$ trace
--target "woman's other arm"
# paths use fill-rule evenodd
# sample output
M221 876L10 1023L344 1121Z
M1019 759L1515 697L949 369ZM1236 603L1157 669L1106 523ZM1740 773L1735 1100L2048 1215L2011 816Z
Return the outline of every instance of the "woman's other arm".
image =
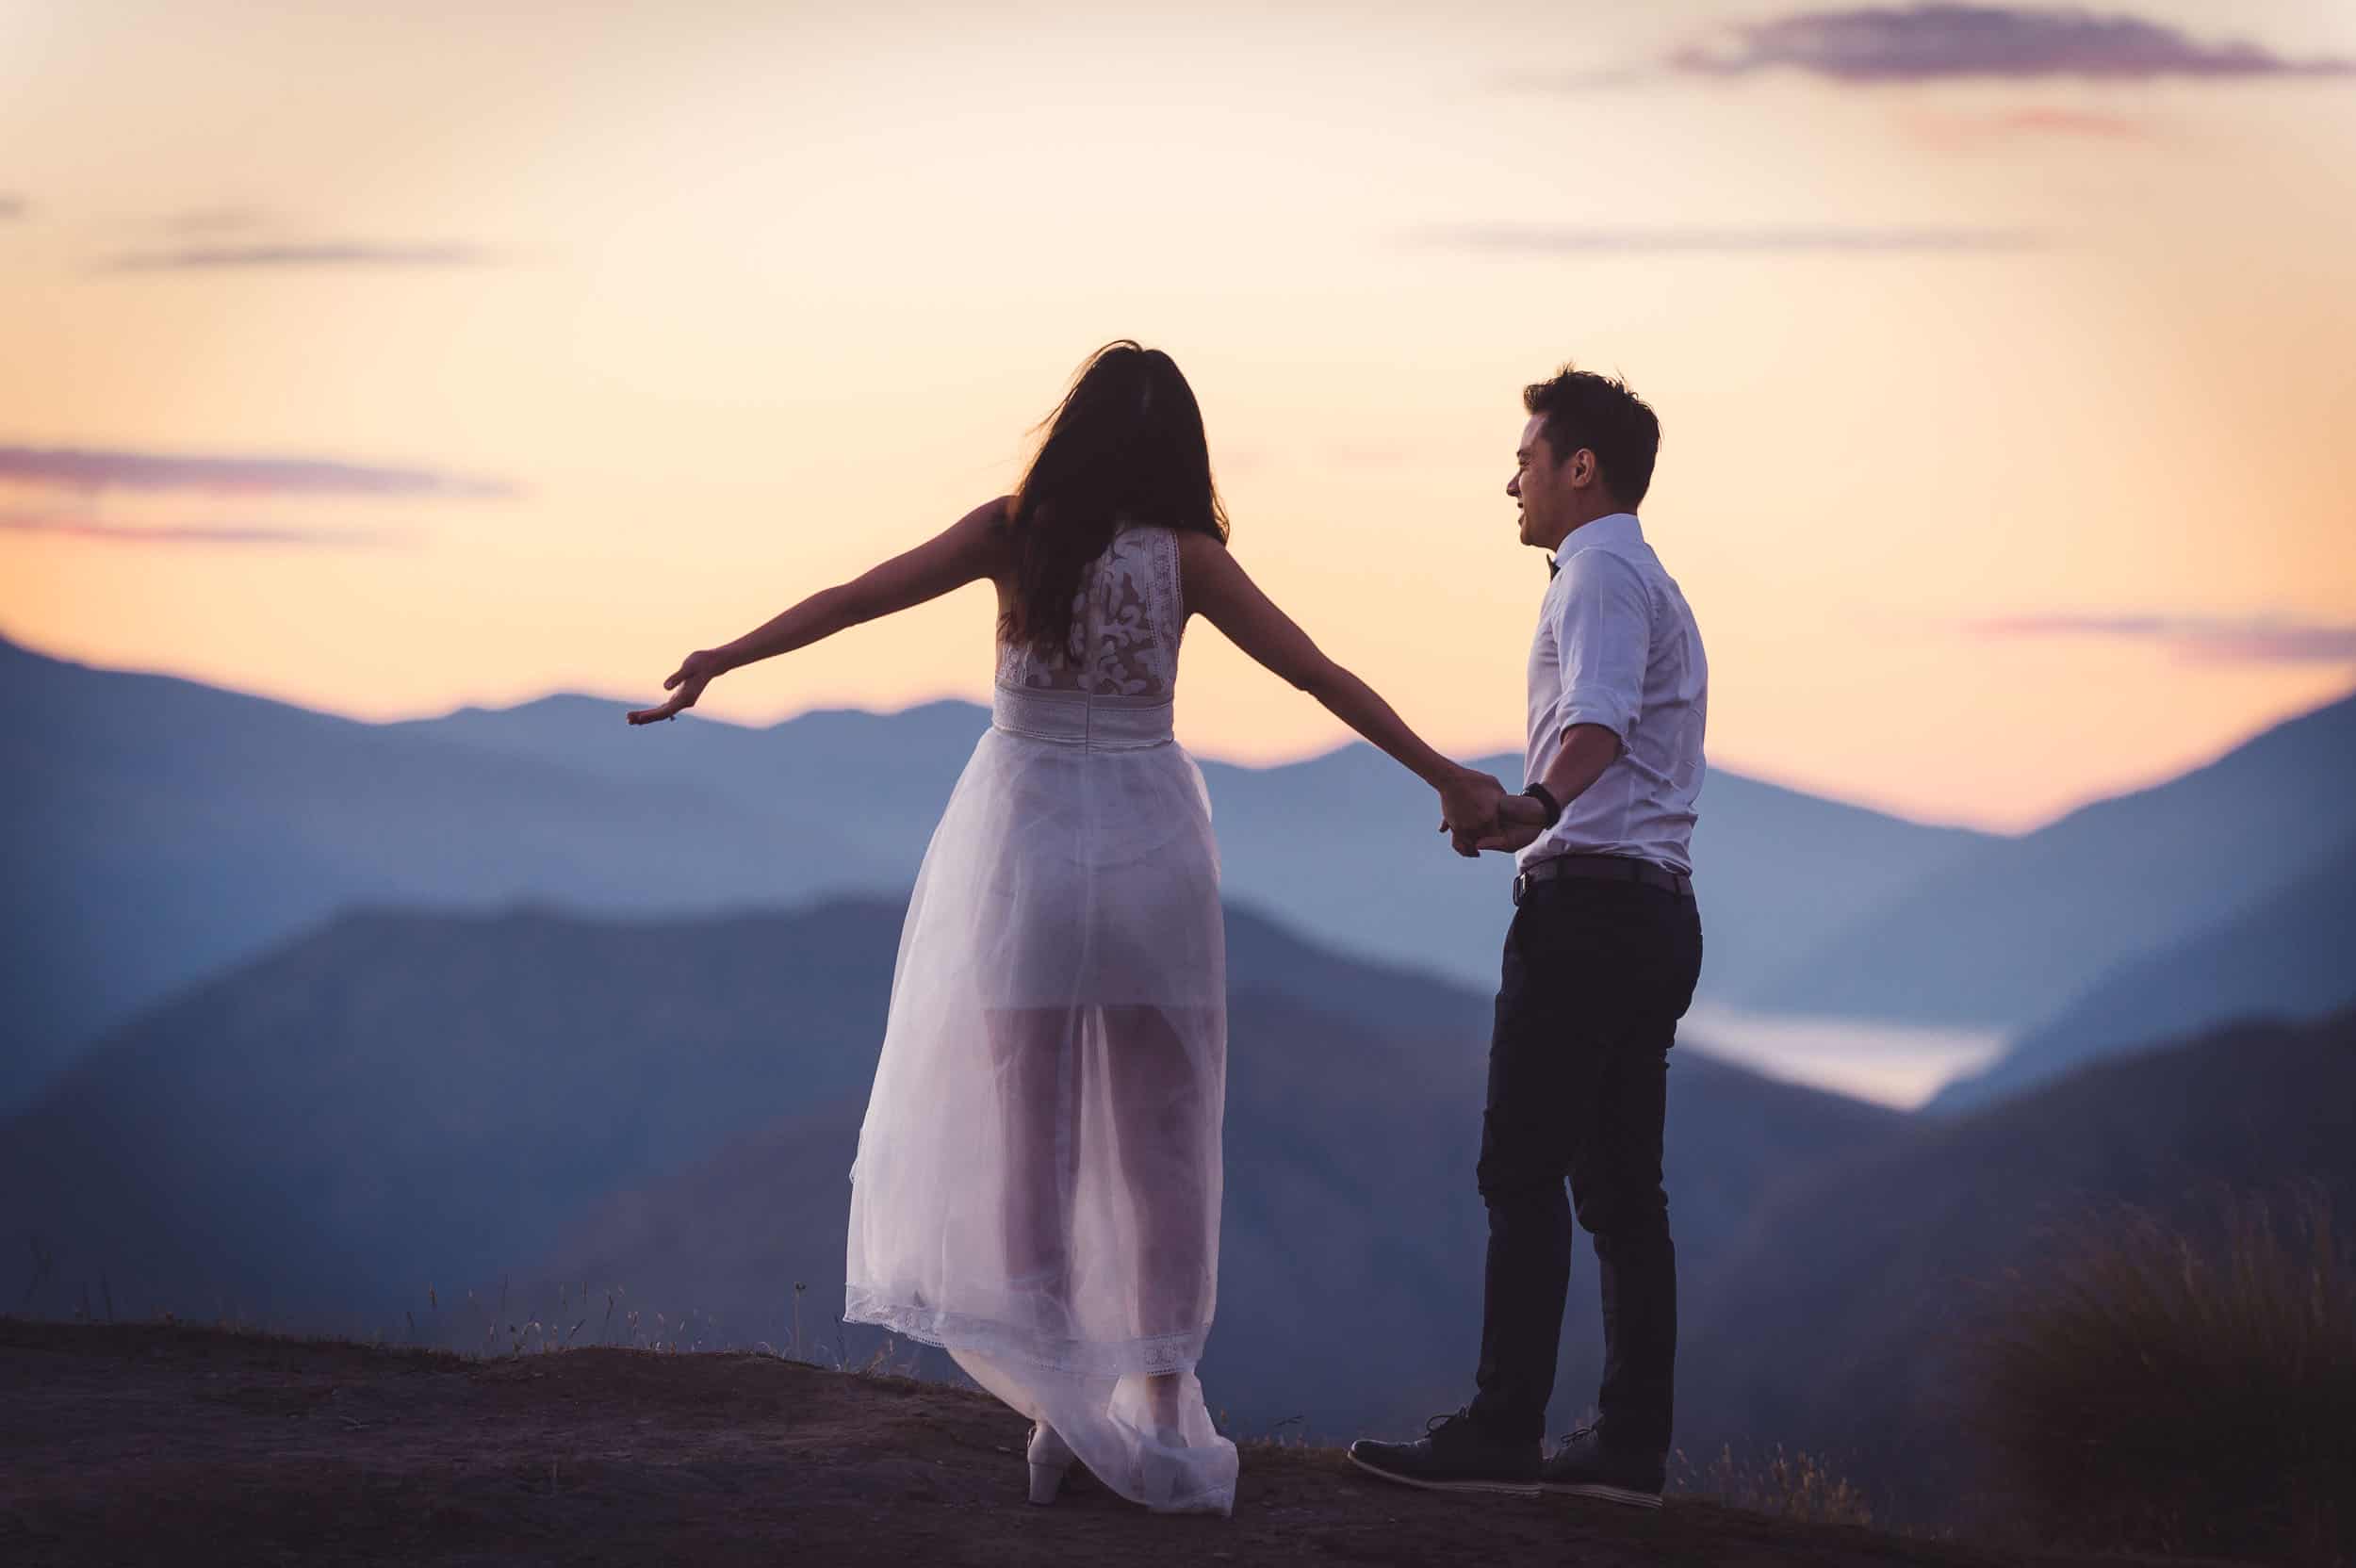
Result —
M973 581L997 575L1006 543L1000 524L1006 514L1007 498L1000 498L976 508L930 541L882 563L851 581L820 591L727 645L692 653L663 685L676 694L659 707L630 711L627 721L635 726L668 719L694 704L711 679L744 665L806 646L853 627L922 604Z
M1267 596L1220 542L1203 533L1180 534L1186 601L1254 660L1319 703L1441 793L1445 827L1476 836L1494 825L1503 787L1494 776L1462 765L1431 747L1362 679L1326 656L1302 629ZM1478 853L1461 844L1459 853Z

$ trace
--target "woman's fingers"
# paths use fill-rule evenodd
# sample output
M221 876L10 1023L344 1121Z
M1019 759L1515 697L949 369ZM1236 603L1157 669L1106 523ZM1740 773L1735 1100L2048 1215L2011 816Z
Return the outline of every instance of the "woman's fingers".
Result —
M695 673L699 653L690 655L663 683L663 690L677 692L671 699L659 707L633 710L627 714L628 721L634 726L674 718L679 711L694 705L710 678Z
M634 725L650 723L672 718L679 711L693 704L695 698L693 692L684 691L658 707L630 711L628 715L629 722Z

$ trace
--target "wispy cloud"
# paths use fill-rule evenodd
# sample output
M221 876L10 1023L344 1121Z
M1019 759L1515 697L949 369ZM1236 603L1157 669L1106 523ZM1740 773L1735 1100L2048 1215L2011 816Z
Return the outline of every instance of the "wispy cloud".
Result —
M1707 76L1741 75L1769 70L1791 70L1848 84L1900 83L1962 77L2141 80L2168 76L2215 78L2356 74L2356 60L2341 57L2292 58L2262 44L2240 39L2202 40L2168 24L2125 14L2071 8L1926 4L1917 6L1812 10L1733 26L1726 37L1677 50L1667 62L1674 71Z
M1409 232L1409 241L1502 255L1610 255L1714 254L1771 253L1889 253L2013 252L2045 248L2049 240L2037 231L1958 227L1863 227L1822 226L1617 228L1569 225L1456 224L1429 226Z
M270 216L260 208L237 206L189 207L167 214L155 221L155 227L166 233L181 235L214 235L247 231L261 226Z
M437 269L487 267L500 264L506 258L492 249L466 244L411 244L337 241L312 243L264 243L238 245L194 245L121 253L98 262L90 270L100 272L203 271L240 270L335 269Z
M2138 139L2148 134L2144 123L2129 117L2102 112L2052 107L2026 107L1990 116L1978 123L1993 131L2111 139Z
M1656 74L1637 65L1552 70L1513 69L1495 74L1489 79L1496 87L1512 91L1567 94L1612 90L1643 85Z
M0 445L0 482L82 492L123 490L395 498L508 498L519 489L507 481L432 470L306 458L163 454L109 449L39 448Z
M2168 648L2186 660L2201 662L2337 662L2356 660L2356 624L2306 621L2289 617L2126 614L2065 614L1999 618L1969 624L1967 632L1992 638L2069 637L2134 641Z
M2161 139L2160 133L2144 119L2111 113L2050 106L2031 106L1988 113L1909 113L1901 122L1907 134L1925 145L1947 150L1972 150L2035 139L2108 143L2150 143Z
M36 533L128 545L205 546L287 545L309 547L374 548L413 547L422 537L417 531L402 529L335 529L269 524L208 523L137 527L68 514L0 510L0 531Z

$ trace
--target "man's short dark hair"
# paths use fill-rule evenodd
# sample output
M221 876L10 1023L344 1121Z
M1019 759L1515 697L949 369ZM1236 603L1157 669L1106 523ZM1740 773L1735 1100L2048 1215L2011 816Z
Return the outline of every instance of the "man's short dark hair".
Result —
M1594 451L1604 485L1617 503L1631 510L1640 505L1649 486L1659 446L1660 427L1656 413L1619 380L1565 366L1553 379L1526 386L1523 397L1527 413L1544 416L1542 430L1558 465L1581 448Z

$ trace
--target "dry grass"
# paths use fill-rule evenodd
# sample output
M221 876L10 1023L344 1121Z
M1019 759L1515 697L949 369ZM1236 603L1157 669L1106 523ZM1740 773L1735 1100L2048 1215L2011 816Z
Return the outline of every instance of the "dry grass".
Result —
M1864 1494L1821 1458L1803 1452L1788 1452L1779 1444L1762 1458L1738 1459L1731 1447L1724 1447L1715 1459L1697 1466L1681 1449L1672 1453L1668 1479L1669 1490L1769 1516L1819 1524L1873 1525L1873 1511Z
M2312 1191L2271 1200L2248 1195L2213 1197L2189 1229L2133 1208L2110 1211L2065 1233L2056 1266L2029 1285L2015 1282L2007 1310L1980 1346L1978 1427L2015 1506L2049 1541L2089 1547L2227 1555L2299 1563L2344 1564L2356 1560L2356 1278L2326 1199Z

